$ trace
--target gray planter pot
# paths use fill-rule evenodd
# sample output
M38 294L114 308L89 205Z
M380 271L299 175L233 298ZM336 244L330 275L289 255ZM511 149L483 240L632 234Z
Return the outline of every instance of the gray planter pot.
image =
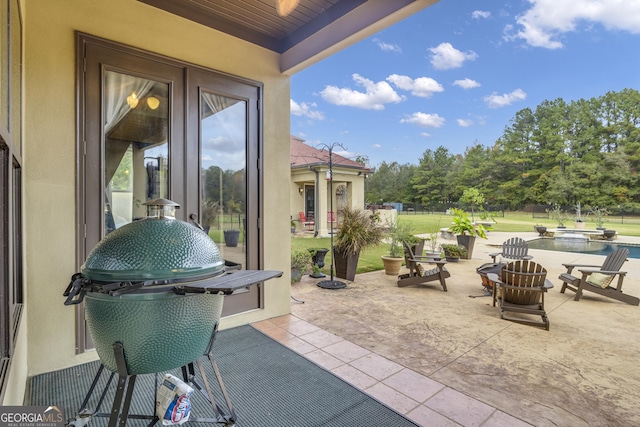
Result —
M238 244L240 231L238 230L225 230L224 233L225 245L229 247L237 247Z
M459 235L458 234L457 239L458 244L466 248L467 252L467 256L462 259L471 259L476 237L475 236L463 235Z

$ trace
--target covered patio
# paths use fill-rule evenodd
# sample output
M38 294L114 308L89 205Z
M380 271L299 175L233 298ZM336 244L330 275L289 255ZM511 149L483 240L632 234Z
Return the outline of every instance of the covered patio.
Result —
M488 240L477 241L473 259L447 264L451 273L446 294L437 284L402 288L396 287L396 278L377 271L358 275L344 290L329 290L316 287L316 279L305 276L291 287L292 296L305 302L292 304L291 314L251 323L254 328L422 426L637 426L640 422L637 404L640 399L640 369L636 360L640 350L640 308L587 292L577 303L572 292L561 294L558 275L565 271L561 263L601 264L603 256L534 250L528 252L548 270L548 278L556 285L545 295L545 305L551 324L550 331L501 319L490 297L470 297L484 294L476 268L490 259L489 254L510 237L536 238L536 233L505 233L491 232ZM628 272L624 285L625 292L640 297L640 259L629 259L622 269ZM640 239L621 236L618 242L640 244ZM358 419L355 425L380 425L369 419ZM238 373L223 371L222 375L232 377ZM314 425L310 414L303 422ZM291 408L307 413L311 408ZM261 400L268 400L267 394L261 394Z

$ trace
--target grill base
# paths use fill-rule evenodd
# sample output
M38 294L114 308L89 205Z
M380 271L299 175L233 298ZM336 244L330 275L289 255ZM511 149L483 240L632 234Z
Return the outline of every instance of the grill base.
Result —
M124 426L128 419L149 420L149 426L155 425L160 419L154 414L150 415L138 414L129 414L130 405L132 400L137 376L128 373L125 358L125 350L122 344L116 342L113 346L113 357L116 362L118 378L116 391L110 413L99 412L108 389L116 372L112 372L102 392L96 407L93 411L87 408L87 404L94 392L101 376L104 371L105 365L101 364L76 418L69 422L69 427L84 427L92 417L109 417L109 427ZM225 400L225 406L220 406L214 398L211 387L199 358L182 367L183 381L202 393L211 405L215 418L205 418L189 417L190 422L214 423L228 427L236 426L236 415L211 351L217 328L216 324L210 339L206 355L212 366L219 388ZM197 365L204 389L196 379L194 363ZM158 386L156 375L156 391Z

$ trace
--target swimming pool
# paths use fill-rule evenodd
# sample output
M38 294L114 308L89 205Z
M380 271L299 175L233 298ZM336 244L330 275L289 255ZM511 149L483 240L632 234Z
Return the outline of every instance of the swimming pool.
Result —
M633 258L640 259L640 246L600 241L580 241L556 240L547 238L545 239L536 239L527 242L529 249L536 249L567 252L573 252L600 255L606 255L620 248L627 248L629 251L629 258Z

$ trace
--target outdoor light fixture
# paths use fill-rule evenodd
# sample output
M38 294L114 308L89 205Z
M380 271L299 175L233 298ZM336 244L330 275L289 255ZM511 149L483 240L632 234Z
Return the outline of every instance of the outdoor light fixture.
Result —
M290 14L297 6L299 2L299 0L276 0L276 5L277 11L280 16L286 16Z
M136 93L134 92L132 92L132 94L126 98L127 103L131 109L133 109L137 107L139 101Z
M304 192L304 188L301 186L299 186L299 192L301 196Z
M160 100L157 98L153 96L149 96L146 101L148 106L151 110L155 110L159 107L160 103Z

